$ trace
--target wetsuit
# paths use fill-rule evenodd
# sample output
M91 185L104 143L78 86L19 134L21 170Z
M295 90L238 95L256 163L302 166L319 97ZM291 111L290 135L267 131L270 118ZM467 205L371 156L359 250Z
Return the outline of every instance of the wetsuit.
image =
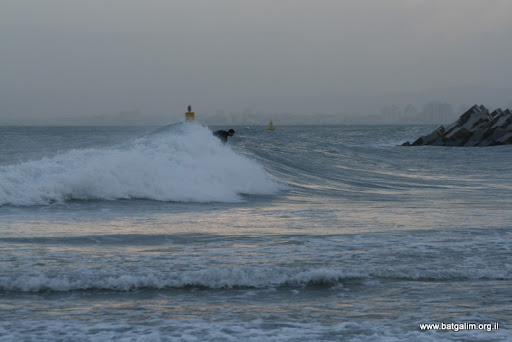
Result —
M228 138L229 134L227 131L223 130L219 130L217 131L216 131L212 134L214 135L220 139L225 143L226 143Z

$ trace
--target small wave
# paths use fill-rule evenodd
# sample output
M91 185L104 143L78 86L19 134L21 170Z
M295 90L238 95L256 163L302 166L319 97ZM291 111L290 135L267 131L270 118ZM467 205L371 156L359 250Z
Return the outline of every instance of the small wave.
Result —
M276 182L268 177L263 167L255 161L237 153L214 137L209 129L200 125L182 123L165 127L123 145L112 148L73 150L53 157L0 168L0 205L45 205L56 202L60 203L70 200L90 200L147 199L166 201L193 202L241 202L240 194L276 194L282 187Z
M66 274L34 272L0 277L0 291L30 292L53 291L64 292L68 291L87 290L133 291L140 289L179 289L195 287L212 289L235 288L266 288L336 286L357 280L373 280L444 281L465 279L472 280L486 279L501 280L512 280L511 270L495 269L471 269L467 270L455 269L432 270L419 272L409 269L382 268L371 270L343 270L324 268L306 270L297 268L275 267L266 268L262 267L239 266L237 267L215 267L199 270L187 270L164 273L150 271L145 273L139 272L122 272L111 270L103 271L79 270Z
M130 291L138 289L155 289L196 287L216 289L227 288L258 288L288 286L315 285L336 284L339 280L339 275L328 270L295 271L282 268L262 269L258 268L242 267L224 268L214 267L209 269L192 271L185 271L168 274L160 274L152 272L145 274L132 274L108 272L93 273L85 270L80 273L52 275L37 272L30 274L0 277L0 291L7 291L32 292L49 291L96 290Z

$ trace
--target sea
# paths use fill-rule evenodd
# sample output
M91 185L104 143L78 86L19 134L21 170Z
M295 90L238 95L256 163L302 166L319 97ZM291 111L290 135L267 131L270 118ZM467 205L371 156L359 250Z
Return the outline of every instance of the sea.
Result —
M211 126L179 122L162 127L0 127L0 341L390 341L512 341L512 146L474 148L425 146L405 147L399 145L432 131L436 126L280 126L272 131L263 126ZM237 132L224 144L212 134L214 130L233 128Z

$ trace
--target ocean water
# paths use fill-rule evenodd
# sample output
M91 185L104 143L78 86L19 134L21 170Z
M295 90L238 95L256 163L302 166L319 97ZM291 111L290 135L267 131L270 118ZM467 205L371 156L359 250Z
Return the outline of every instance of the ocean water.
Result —
M431 126L278 126L274 132L259 126L234 127L238 133L224 145L210 133L218 127L179 123L163 127L0 127L0 341L511 341L512 313L512 146L479 148L403 147L397 145L433 130Z

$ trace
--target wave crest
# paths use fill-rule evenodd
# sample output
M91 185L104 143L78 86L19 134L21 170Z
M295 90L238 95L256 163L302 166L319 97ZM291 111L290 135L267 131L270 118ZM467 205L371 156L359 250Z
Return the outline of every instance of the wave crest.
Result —
M104 290L125 292L141 289L180 289L193 287L213 289L234 288L263 288L296 287L341 286L348 282L374 280L440 281L458 279L466 279L477 280L482 279L511 280L512 276L510 270L470 270L450 269L425 271L421 275L409 270L392 268L375 270L344 270L327 268L309 269L278 267L262 267L238 266L236 267L214 267L198 270L188 270L165 272L128 272L109 270L96 271L88 270L76 270L72 272L63 274L47 272L43 273L34 271L27 274L16 274L0 277L0 291L33 292L49 291Z
M175 124L163 128L123 145L110 148L74 150L53 157L0 168L0 205L42 205L69 200L107 200L140 198L167 201L194 202L241 202L240 194L275 194L282 188L279 184L268 177L263 167L255 161L237 153L214 137L208 128L193 124Z

